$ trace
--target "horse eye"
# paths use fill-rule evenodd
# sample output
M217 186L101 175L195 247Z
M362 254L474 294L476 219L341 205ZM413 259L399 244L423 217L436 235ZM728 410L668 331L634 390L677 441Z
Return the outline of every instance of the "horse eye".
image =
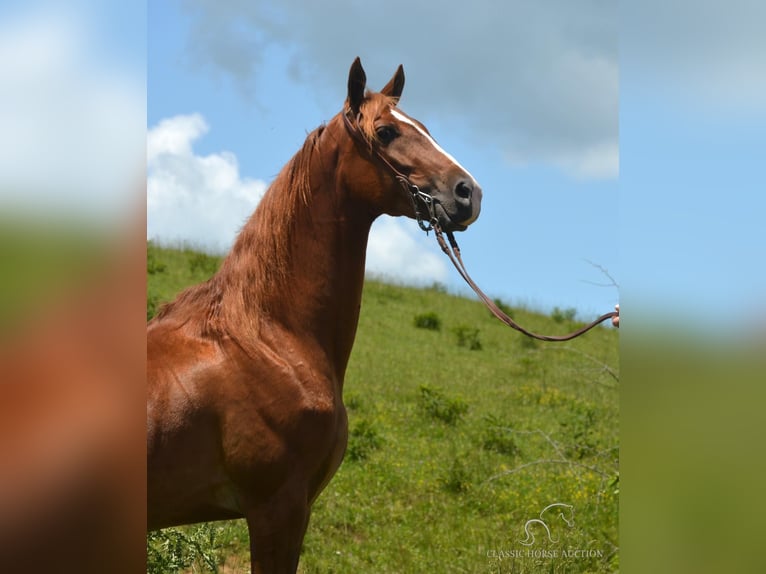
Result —
M376 133L378 139L383 145L387 145L396 138L398 134L395 128L388 125L377 128Z

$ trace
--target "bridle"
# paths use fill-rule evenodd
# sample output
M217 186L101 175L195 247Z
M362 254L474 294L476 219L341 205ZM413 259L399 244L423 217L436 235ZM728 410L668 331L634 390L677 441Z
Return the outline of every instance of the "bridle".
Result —
M508 326L532 338L545 341L568 341L585 333L604 321L619 316L619 310L606 313L584 326L566 335L541 335L530 331L519 325L510 317L500 309L498 305L479 288L469 275L462 260L460 249L451 231L446 232L449 244L444 240L444 233L435 214L435 203L439 203L437 199L422 191L388 160L376 140L366 138L359 127L359 123L357 117L352 121L349 110L342 114L345 126L351 137L364 148L368 150L371 156L385 166L400 184L411 200L416 219L420 228L427 233L433 230L438 244L461 276L495 317ZM427 223L418 206L418 201L422 202L427 211Z
M380 145L376 140L366 138L359 127L357 119L351 120L349 116L351 110L342 114L346 129L355 141L370 152L370 154L387 168L404 189L412 204L416 220L420 228L427 233L438 228L438 221L435 214L435 204L439 200L420 190L418 186L412 183L406 175L392 165L382 152ZM418 206L418 201L422 202L428 214L427 219L423 217Z

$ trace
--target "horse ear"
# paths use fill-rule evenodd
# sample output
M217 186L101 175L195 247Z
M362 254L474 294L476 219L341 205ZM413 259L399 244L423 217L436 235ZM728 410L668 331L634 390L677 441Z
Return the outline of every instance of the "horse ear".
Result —
M394 75L385 87L381 91L381 93L393 98L397 103L402 93L405 81L405 77L402 64L400 64Z
M359 57L357 57L352 64L349 74L348 85L348 105L355 115L358 114L361 105L364 99L366 84L366 76Z

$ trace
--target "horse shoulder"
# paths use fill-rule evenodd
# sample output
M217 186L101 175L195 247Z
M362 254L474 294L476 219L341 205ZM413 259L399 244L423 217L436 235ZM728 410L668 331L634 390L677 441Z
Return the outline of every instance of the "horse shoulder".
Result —
M337 389L337 383L314 353L287 337L268 335L238 357L239 367L232 369L232 376L237 381L217 397L221 419L223 446L229 465L244 477L256 475L262 480L267 477L276 485L290 475L302 475L310 484L310 496L332 475L339 465L346 445L348 420Z
M147 417L150 451L153 439L163 433L170 433L187 425L188 420L200 412L206 410L205 385L217 378L215 374L220 369L224 359L215 341L189 333L174 323L151 324L147 332Z

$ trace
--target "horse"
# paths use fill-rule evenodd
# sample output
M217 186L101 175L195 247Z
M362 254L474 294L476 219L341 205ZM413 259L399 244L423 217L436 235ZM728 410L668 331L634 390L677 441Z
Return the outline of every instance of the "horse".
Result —
M147 327L147 521L149 530L192 523L245 517L248 526L252 573L295 573L312 504L341 464L347 443L348 423L342 396L344 377L356 332L360 311L368 236L373 221L382 214L419 218L427 211L429 224L453 231L466 229L479 216L482 192L473 176L437 144L424 125L397 107L405 81L402 65L379 93L366 90L366 74L358 57L349 70L346 100L340 113L308 135L303 145L275 178L215 275L207 281L183 291L175 300L163 307Z

